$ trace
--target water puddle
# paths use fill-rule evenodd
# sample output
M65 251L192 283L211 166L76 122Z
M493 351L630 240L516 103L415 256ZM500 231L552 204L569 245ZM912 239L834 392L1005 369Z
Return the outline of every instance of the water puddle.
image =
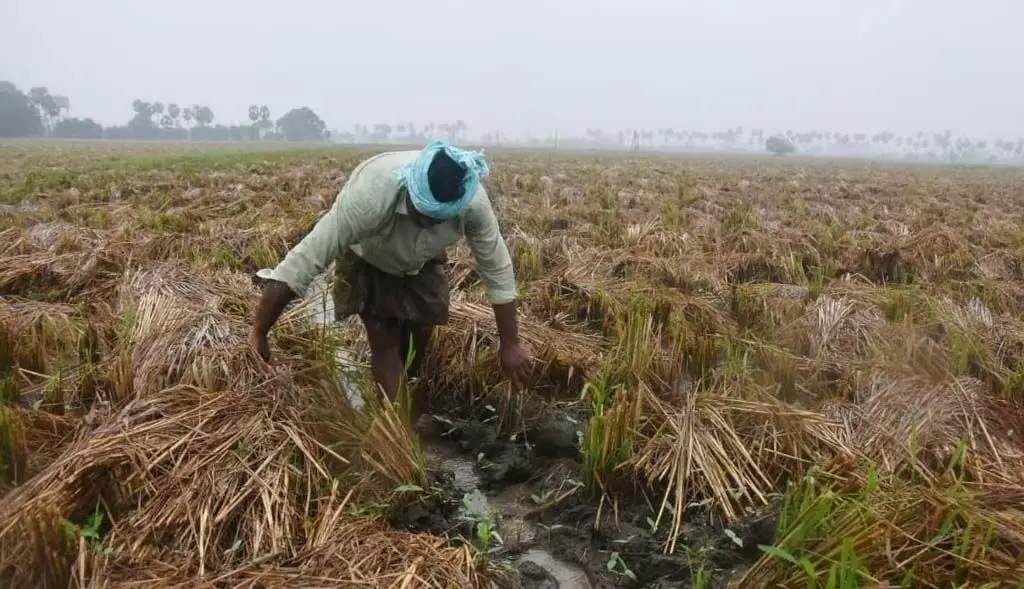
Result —
M531 563L543 570L559 589L591 589L592 585L583 569L576 565L557 559L548 551L535 545L542 539L537 525L524 518L530 509L531 489L526 485L511 485L492 495L486 495L480 489L482 481L472 458L441 442L423 440L424 453L430 466L452 473L456 490L464 494L462 512L464 516L473 519L490 516L495 518L504 547L509 550L526 549L516 560L516 564Z
M547 551L535 548L526 551L520 558L520 562L530 562L545 570L555 582L558 589L591 589L592 585L582 568L556 559Z
M457 491L464 493L472 493L480 488L482 481L481 477L476 471L475 464L467 457L461 455L453 448L446 444L430 440L421 440L424 452L429 463L440 470L450 472L454 478L454 485Z

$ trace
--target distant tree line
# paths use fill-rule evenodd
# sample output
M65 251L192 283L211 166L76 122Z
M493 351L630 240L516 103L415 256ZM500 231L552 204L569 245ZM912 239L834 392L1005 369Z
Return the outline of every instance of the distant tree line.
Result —
M746 130L741 126L711 133L667 128L639 130L635 131L642 145L651 148L674 148L749 151L766 151L779 155L797 152L822 155L865 154L888 156L896 155L913 159L930 160L993 161L1024 161L1024 138L987 140L968 137L954 137L951 130L930 134L920 131L913 134L902 135L887 131L873 133L808 130L802 131L785 130L770 134L759 128ZM634 130L624 130L613 133L593 128L586 131L586 137L573 142L582 145L614 145L629 146ZM546 142L550 144L554 141L549 137ZM567 146L571 141L561 140Z
M356 124L351 130L332 134L323 120L309 107L294 108L274 121L268 105L250 104L247 114L250 124L214 125L215 114L209 106L198 104L183 107L177 103L137 99L132 102L132 116L125 124L105 127L91 118L68 117L70 102L66 97L51 95L46 87L34 87L27 94L20 91L13 83L0 81L0 137L28 137L49 136L61 138L107 139L267 141L316 141L332 139L345 142L384 143L400 142L421 143L436 137L443 137L453 141L465 138L467 126L464 121L429 123L418 126L412 120L396 124L378 123L372 125ZM493 136L495 142L499 136L496 132Z
M344 142L421 144L433 138L443 138L453 141L467 141L468 126L464 121L416 123L412 121L394 123L355 124L345 131L329 131L324 121L309 107L294 108L275 120L267 105L251 104L248 108L248 124L214 125L215 115L208 105L183 106L173 102L133 100L132 114L125 124L105 127L92 119L68 117L70 103L67 97L51 94L46 87L33 87L25 94L10 82L0 81L0 137L25 137L44 136L78 138L257 141L318 141L331 139ZM761 128L748 129L739 126L711 132L668 128L608 130L592 127L579 137L554 136L510 141L498 130L479 133L475 140L485 145L519 144L552 147L600 147L616 149L638 148L743 151L766 151L779 155L794 153L834 156L838 155L895 157L926 160L1024 162L1024 138L978 139L964 136L954 137L951 131L929 134L922 131L904 135L883 131L874 133L819 130L766 132Z
M176 103L150 102L139 99L132 101L132 117L123 125L105 127L90 118L67 117L71 102L66 97L51 94L46 87L33 87L26 94L10 82L0 80L0 137L31 137L48 136L60 138L96 139L104 138L115 139L238 141L250 140L271 141L321 141L331 138L325 123L310 107L293 108L275 121L266 105L251 105L248 112L250 124L214 125L215 114L209 106L197 104L183 108Z
M340 141L370 143L405 143L416 144L424 142L430 139L439 137L454 141L465 138L468 127L464 121L458 120L452 123L440 123L432 122L419 125L412 121L402 122L393 125L389 123L380 122L372 125L358 124L353 125L351 130L337 133L336 138ZM489 136L485 136L485 142L492 143L488 140Z

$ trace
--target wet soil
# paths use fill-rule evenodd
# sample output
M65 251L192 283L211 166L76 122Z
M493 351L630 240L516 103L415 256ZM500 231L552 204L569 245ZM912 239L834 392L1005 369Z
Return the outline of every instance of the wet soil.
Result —
M668 534L653 527L659 497L619 497L615 504L604 502L584 488L577 458L576 426L571 420L554 418L532 429L527 436L503 436L490 424L436 415L421 416L416 425L431 471L448 490L447 500L436 497L403 508L392 514L392 523L398 527L459 535L482 547L479 522L490 522L496 532L486 544L493 558L517 573L520 584L525 588L692 587L699 572L709 577L708 587L724 587L758 557L758 544L771 543L775 523L770 509L724 528L698 507L685 513L682 537L674 553L664 553Z

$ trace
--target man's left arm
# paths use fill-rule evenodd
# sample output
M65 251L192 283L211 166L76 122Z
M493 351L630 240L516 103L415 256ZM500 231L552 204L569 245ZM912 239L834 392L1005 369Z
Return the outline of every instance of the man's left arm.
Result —
M488 299L493 309L500 342L500 358L504 371L519 384L524 383L530 369L529 359L521 345L518 334L516 295L516 286L512 262L492 207L484 189L480 188L465 216L465 227L466 237L475 259L478 272L486 287Z

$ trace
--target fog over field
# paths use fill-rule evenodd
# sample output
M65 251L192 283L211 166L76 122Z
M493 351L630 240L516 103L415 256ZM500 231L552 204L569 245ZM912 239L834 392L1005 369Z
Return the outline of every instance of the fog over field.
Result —
M337 139L392 141L405 136L446 135L460 121L459 137L487 143L574 141L629 146L633 129L639 131L641 146L762 149L764 137L786 132L801 152L914 153L946 159L947 152L967 150L935 145L936 134L987 142L974 159L1010 158L1013 153L993 143L1024 138L1024 83L1013 73L1024 60L1024 41L1015 29L1024 19L1024 5L1008 0L984 0L970 4L916 0L854 2L791 0L767 3L748 0L677 3L659 0L629 2L566 0L555 4L533 0L498 6L404 0L354 4L304 0L289 3L185 0L172 4L103 0L95 2L6 0L0 12L7 26L0 38L0 76L24 90L45 85L52 94L70 97L69 117L89 117L103 125L122 125L133 116L132 101L209 106L219 124L248 124L247 107L266 105L274 120L292 108L309 106ZM870 139L885 132L895 135L890 143Z

